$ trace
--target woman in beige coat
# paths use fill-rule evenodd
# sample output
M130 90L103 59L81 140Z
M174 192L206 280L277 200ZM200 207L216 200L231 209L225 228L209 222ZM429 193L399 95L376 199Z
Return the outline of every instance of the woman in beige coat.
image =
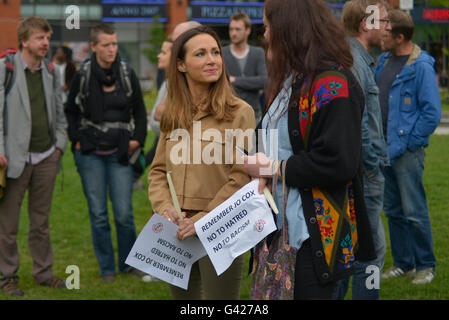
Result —
M149 198L154 211L179 225L177 236L180 240L196 235L194 223L213 209L250 181L243 167L243 161L235 151L235 145L248 149L251 143L255 121L253 109L246 103L235 96L226 78L220 42L215 32L206 27L199 27L185 32L173 43L171 62L168 72L168 97L166 109L161 120L161 134L153 163L149 175ZM176 299L238 299L243 263L243 257L238 258L227 271L218 277L207 255L192 267L188 291L171 286L172 296ZM180 219L173 206L166 175L170 171L181 211L184 218Z

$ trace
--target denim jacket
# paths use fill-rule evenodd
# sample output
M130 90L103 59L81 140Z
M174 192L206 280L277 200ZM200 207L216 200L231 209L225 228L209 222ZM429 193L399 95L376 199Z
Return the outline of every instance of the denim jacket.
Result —
M408 150L412 152L429 145L429 137L434 131L438 125L441 119L441 101L433 65L435 60L415 44L413 51L400 73L394 81L389 92L389 107L387 127L387 147L388 153L392 162L403 154ZM376 71L376 82L389 59L392 53L385 53L380 56Z
M380 168L389 165L387 149L383 133L382 122L382 116L379 101L379 91L375 79L375 63L372 57L359 41L349 36L349 40L354 61L352 71L359 83L363 91L365 98L365 106L362 118L362 157L364 174L370 177L378 174Z

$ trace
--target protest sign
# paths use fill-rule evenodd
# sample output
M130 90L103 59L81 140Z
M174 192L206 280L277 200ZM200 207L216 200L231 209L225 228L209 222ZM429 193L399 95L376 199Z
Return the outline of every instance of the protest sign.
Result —
M191 268L194 262L206 255L205 249L197 237L190 237L182 241L177 239L176 234L178 226L158 214L154 214L142 230L137 239L126 260L126 264L131 266L164 281L187 290Z
M258 186L259 180L254 180L242 188L220 205L199 220L194 225L198 236L207 252L211 260L218 275L224 272L232 263L234 259L250 249L272 232L276 230L276 226L270 209L264 194L258 194Z

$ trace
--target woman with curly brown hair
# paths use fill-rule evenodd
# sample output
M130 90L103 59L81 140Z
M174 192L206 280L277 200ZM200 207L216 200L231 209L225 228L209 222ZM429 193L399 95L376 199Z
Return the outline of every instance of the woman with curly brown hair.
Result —
M364 101L363 94L350 70L353 60L343 28L322 0L266 0L264 10L265 37L268 43L267 52L269 79L268 92L271 99L259 128L266 136L256 155L245 157L245 168L252 177L261 177L259 192L271 178L278 178L275 200L279 209L283 208L282 178L286 182L288 198L285 203L289 245L297 249L293 287L288 281L287 288L291 288L294 299L331 299L335 281L351 274L355 259L371 259L374 254L372 240L364 205L360 171L361 147L361 123ZM276 217L278 229L282 229L284 221L281 213ZM277 132L277 137L271 137L273 132Z

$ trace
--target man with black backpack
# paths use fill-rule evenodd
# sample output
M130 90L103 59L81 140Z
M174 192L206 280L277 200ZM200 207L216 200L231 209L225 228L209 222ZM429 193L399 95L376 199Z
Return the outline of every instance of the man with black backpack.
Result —
M19 52L10 51L0 59L0 167L7 168L7 178L4 196L0 201L0 286L5 294L14 295L24 295L18 284L19 257L16 239L18 231L21 203L28 188L28 211L30 223L29 234L29 248L33 261L32 274L37 284L54 288L65 288L65 282L53 275L52 268L53 259L49 231L49 217L55 180L60 166L60 159L67 143L67 124L63 109L62 96L58 75L54 71L53 65L45 57L48 51L52 30L48 22L41 17L33 16L22 21L18 27Z
M118 248L118 268L120 272L138 276L144 274L126 265L125 261L136 239L136 234L132 206L134 172L129 160L144 144L147 132L146 112L138 78L129 65L121 61L118 55L117 34L111 26L103 23L91 29L91 48L93 53L89 61L83 64L73 80L68 98L66 112L69 125L69 134L77 168L82 180L83 190L88 203L91 226L93 245L100 269L100 274L105 283L115 280L116 269L107 209L107 191L112 203L117 234Z

